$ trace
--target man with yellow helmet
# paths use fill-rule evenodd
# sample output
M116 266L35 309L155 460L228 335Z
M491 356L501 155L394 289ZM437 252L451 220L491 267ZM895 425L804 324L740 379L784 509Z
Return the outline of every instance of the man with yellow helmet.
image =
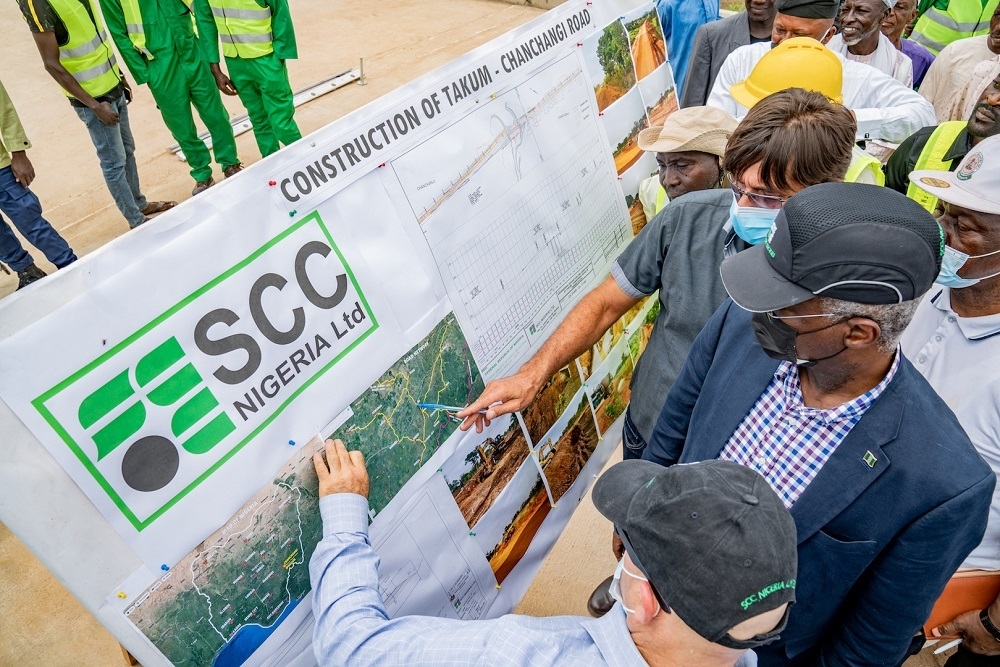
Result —
M843 66L836 54L816 40L808 37L788 38L764 55L744 81L734 84L730 89L730 94L740 105L750 108L769 95L790 88L800 88L819 92L837 104L843 104ZM884 185L885 179L878 160L854 146L852 160L844 181Z

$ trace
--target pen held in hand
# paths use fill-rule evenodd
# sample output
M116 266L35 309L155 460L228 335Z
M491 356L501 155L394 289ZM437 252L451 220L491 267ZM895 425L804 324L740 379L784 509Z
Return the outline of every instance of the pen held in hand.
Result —
M963 639L962 638L958 638L941 646L934 651L934 655L940 654L962 643Z
M416 406L424 410L435 411L443 411L455 413L464 410L467 406L462 407L458 406L451 406L433 403L428 403L418 402ZM487 409L480 409L477 414L486 414Z

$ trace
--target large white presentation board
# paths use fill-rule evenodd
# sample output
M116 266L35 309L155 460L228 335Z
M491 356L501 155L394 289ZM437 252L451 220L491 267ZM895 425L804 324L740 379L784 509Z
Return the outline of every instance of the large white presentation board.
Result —
M637 195L640 181L655 172L655 161L637 147L637 133L677 109L672 79L653 3L575 0L330 125L0 304L0 424L5 440L0 468L0 517L144 665L312 665L309 558L322 534L311 454L330 436L364 452L371 477L371 541L381 556L380 587L389 615L420 613L475 620L510 612L615 445L634 363L645 347L657 310L652 297L628 313L590 351L557 373L524 412L497 420L482 434L460 432L453 414L420 408L419 403L465 405L490 381L510 374L534 353L577 301L606 277L610 264L645 222Z

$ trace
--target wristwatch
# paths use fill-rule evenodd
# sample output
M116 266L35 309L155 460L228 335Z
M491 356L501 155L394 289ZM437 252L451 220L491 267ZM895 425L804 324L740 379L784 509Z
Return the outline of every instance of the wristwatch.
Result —
M996 641L1000 642L1000 630L994 625L989 616L988 612L989 608L987 608L980 611L979 618L983 626L992 636Z

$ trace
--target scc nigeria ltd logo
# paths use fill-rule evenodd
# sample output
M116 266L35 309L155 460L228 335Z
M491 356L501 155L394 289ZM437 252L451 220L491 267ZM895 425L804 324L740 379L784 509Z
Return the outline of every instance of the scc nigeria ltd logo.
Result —
M80 485L107 515L107 498L137 531L141 531L205 481L267 427L294 399L377 329L378 324L351 269L317 212L312 213L254 250L249 255L177 303L118 344L31 402L72 453L70 475L89 475L97 484Z
M206 385L197 369L189 362L176 338L171 337L137 362L134 369L126 369L84 399L79 408L78 417L81 427L89 433L96 447L98 462L141 431L149 411L160 409L171 410L169 434L148 434L133 440L124 454L121 465L122 481L135 491L152 492L163 488L176 476L180 461L180 452L174 443L179 442L183 450L195 455L206 453L236 429L234 422L220 407L218 400ZM143 397L137 391L154 384L162 376L161 381ZM96 426L111 412L117 413L101 427ZM205 424L199 425L208 414L214 414Z

